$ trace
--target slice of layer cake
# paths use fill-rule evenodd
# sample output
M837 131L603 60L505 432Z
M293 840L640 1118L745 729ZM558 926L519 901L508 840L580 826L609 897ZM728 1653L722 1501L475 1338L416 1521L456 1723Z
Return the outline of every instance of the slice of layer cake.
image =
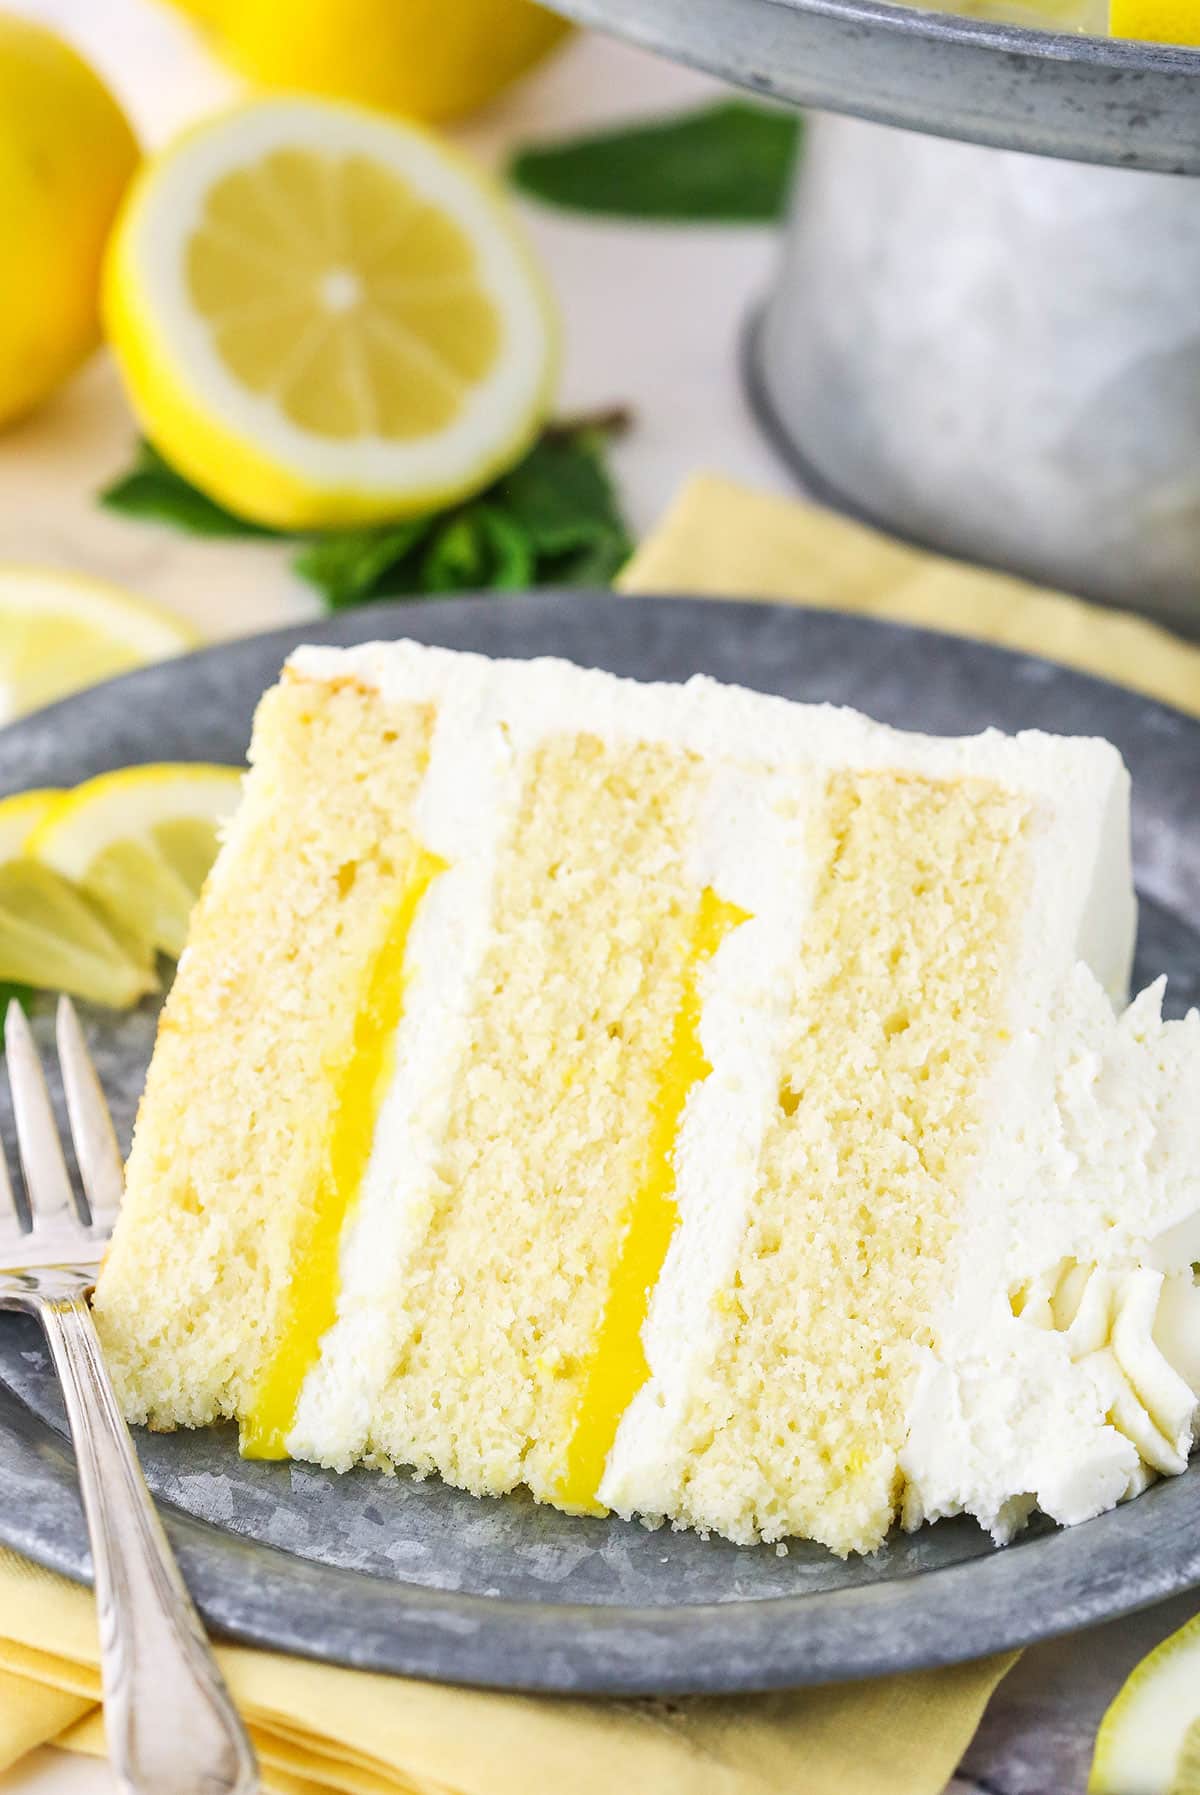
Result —
M160 1428L237 1419L244 1453L430 1471L481 1495L519 1487L566 1510L660 1517L744 1541L806 1535L842 1553L875 1549L891 1525L967 1509L1003 1539L1037 1506L1063 1522L1084 1519L1187 1461L1200 1381L1200 1018L1163 1024L1154 991L1121 1016L1134 928L1125 768L1107 743L1033 735L947 740L894 733L850 712L791 704L697 679L682 687L644 686L555 662L503 663L402 644L298 652L259 709L243 803L204 893L162 1022L135 1135L125 1205L97 1296L97 1318L127 1415Z

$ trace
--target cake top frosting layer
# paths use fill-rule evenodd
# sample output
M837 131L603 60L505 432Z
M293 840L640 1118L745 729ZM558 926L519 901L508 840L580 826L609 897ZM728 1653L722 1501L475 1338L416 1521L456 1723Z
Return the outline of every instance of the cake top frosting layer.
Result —
M983 777L1041 799L1041 938L1045 966L1064 972L1076 958L1084 959L1116 1002L1127 996L1136 920L1129 841L1129 776L1117 749L1103 738L1058 736L1032 730L1011 736L992 728L970 737L939 737L890 728L846 707L800 703L695 675L683 684L635 681L548 657L525 661L497 659L400 640L342 649L303 645L289 657L288 668L299 677L329 682L356 680L395 702L448 701L481 719L501 718L513 749L565 730L588 730L606 739L664 741L717 761L906 771L934 778Z

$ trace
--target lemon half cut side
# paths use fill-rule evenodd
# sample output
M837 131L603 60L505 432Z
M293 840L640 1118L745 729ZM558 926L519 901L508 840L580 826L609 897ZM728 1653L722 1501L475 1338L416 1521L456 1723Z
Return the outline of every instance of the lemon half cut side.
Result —
M552 305L505 201L466 160L420 129L357 106L291 97L257 101L200 125L143 168L121 213L106 265L104 315L135 408L154 443L195 484L240 515L284 530L340 526L434 509L481 487L524 452L548 412L556 358Z

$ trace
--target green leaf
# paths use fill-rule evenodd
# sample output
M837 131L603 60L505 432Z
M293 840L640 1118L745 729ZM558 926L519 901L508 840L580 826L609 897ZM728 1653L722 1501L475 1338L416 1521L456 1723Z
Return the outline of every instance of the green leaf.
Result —
M573 210L664 221L716 223L758 223L775 221L783 211L802 126L798 115L735 99L670 118L524 149L517 153L508 167L511 180L524 191L551 204Z
M507 591L548 584L609 584L630 553L631 545L605 465L603 431L584 425L548 430L519 463L483 493L446 512L375 528L334 534L311 543L295 557L294 569L318 588L332 608L389 596L432 596L471 590Z
M331 532L299 541L291 564L333 610L388 596L433 596L468 590L515 590L539 584L608 584L632 550L605 463L605 436L624 422L624 414L617 412L572 425L549 428L521 461L479 495L446 510L370 527ZM135 469L102 496L104 504L194 532L254 535L274 534L230 517L170 469L149 445L143 445Z
M530 450L525 459L495 484L495 497L528 533L538 555L553 557L567 553L615 531L624 532L603 456L603 442L597 434L585 428L569 435L548 433Z
M101 492L98 501L108 509L127 516L174 525L191 533L212 537L268 537L277 533L238 517L213 501L174 470L148 442L141 442L133 468Z
M344 608L375 596L388 574L400 567L434 527L435 519L427 515L380 527L337 532L315 539L297 553L292 562L294 571L318 588L332 609Z
M539 584L555 586L601 587L611 585L632 552L633 541L623 531L600 536L565 555L541 562Z
M529 533L501 507L484 502L477 502L461 509L439 528L421 562L421 590L435 595L467 590L519 590L536 583L536 554Z
M0 980L0 1024L7 1012L10 1002L15 1001L28 1013L32 1005L35 995L33 988L26 985L6 980Z

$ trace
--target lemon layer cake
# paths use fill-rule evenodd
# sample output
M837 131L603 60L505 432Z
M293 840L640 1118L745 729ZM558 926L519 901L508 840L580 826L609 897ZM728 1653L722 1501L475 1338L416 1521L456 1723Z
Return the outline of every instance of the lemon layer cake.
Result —
M244 1453L431 1472L482 1496L522 1487L561 1509L668 1520L745 1542L805 1535L841 1553L876 1549L892 1525L967 1510L1003 1540L1037 1507L1064 1523L1085 1519L1187 1461L1200 1384L1200 1017L1164 1023L1156 988L1123 1011L1133 935L1126 770L1108 743L1031 734L950 740L895 733L846 710L801 706L696 679L681 687L641 685L556 662L507 663L401 644L298 651L259 708L244 797L200 903L160 1030L129 1161L127 1198L97 1296L97 1317L127 1416L161 1429L236 1419Z

